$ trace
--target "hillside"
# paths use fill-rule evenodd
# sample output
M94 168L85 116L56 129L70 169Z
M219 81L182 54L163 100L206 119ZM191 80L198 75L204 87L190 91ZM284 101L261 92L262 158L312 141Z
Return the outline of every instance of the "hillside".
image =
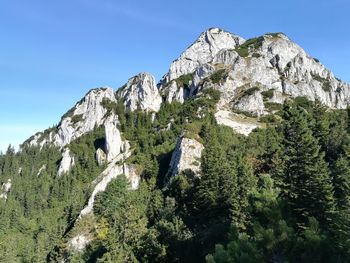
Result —
M350 99L350 85L337 78L317 60L282 33L270 33L247 40L218 28L211 28L205 32L172 63L169 70L158 83L151 74L144 72L133 77L117 90L107 87L92 89L63 116L57 125L34 135L23 143L17 153L10 147L0 158L0 262L350 262L350 256L350 167L349 152L350 111L347 107Z

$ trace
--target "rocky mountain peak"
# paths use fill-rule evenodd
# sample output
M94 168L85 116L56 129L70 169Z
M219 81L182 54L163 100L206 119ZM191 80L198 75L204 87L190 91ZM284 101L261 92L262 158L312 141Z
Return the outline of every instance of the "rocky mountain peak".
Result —
M104 100L116 101L114 93L112 89L107 87L108 88L99 88L90 90L76 105L63 115L59 124L55 127L49 129L43 132L39 132L26 142L30 145L35 145L42 146L48 143L51 143L58 147L62 148L74 140L104 123L107 111L107 109L102 105Z
M125 107L133 111L139 109L150 112L157 112L160 108L161 102L162 104L162 99L159 93L154 76L145 72L143 72L129 79L127 83L119 90L117 92L117 98L123 99Z
M239 36L230 33L218 28L211 28L206 31L202 33L196 41L188 48L183 52L179 58L172 62L169 72L164 76L163 82L168 82L181 76L187 74L192 73L196 68L205 63L210 62L219 51L223 49L234 49L235 47L244 43L244 39Z

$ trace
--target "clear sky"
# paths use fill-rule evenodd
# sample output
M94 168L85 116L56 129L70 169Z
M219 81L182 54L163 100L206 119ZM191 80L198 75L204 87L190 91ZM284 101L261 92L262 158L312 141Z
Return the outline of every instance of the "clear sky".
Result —
M167 72L170 63L205 30L210 27L220 27L248 39L267 32L284 32L313 56L317 58L343 80L350 82L350 24L349 20L350 0L264 0L237 1L233 0L200 1L178 0L174 1L144 0L125 1L109 0L59 0L55 1L41 0L0 0L0 150L4 150L9 143L17 145L34 133L57 123L61 115L70 108L92 87L109 86L116 89L125 83L128 78L142 71L151 72L158 79Z

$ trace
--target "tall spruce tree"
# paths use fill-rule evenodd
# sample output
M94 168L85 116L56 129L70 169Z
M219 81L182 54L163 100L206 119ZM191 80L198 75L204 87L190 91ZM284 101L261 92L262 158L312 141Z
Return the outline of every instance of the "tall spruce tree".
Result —
M293 215L299 228L305 228L309 217L315 217L322 225L326 226L330 220L335 208L334 204L333 189L327 165L324 159L324 153L320 151L320 147L317 140L313 136L312 131L309 127L309 120L306 111L297 107L290 102L285 102L283 109L283 115L284 121L283 130L284 140L283 138L284 152L284 194L292 210Z

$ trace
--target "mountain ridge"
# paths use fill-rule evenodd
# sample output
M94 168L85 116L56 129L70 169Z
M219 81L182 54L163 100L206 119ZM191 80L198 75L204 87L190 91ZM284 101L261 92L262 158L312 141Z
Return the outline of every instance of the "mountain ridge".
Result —
M95 259L106 253L104 260L114 256L115 249L125 257L122 261L135 260L145 254L156 262L182 258L203 262L204 257L214 252L214 244L228 243L230 226L235 231L257 230L249 224L251 210L259 216L259 206L266 205L266 212L284 206L278 203L279 187L284 187L278 165L282 167L290 161L284 155L299 152L295 158L311 172L320 163L318 177L309 183L315 185L313 191L306 189L308 193L322 189L329 201L332 190L327 172L327 163L332 170L337 165L334 160L348 154L346 131L350 112L337 110L347 108L350 97L350 85L339 80L316 59L310 56L299 46L282 33L269 33L247 40L218 28L212 28L206 31L175 60L170 65L169 70L158 83L150 73L142 72L128 79L125 85L117 90L107 87L92 89L64 115L58 125L36 134L23 143L19 153L8 152L0 162L0 171L9 169L11 174L1 178L0 201L4 200L4 206L23 202L24 218L28 215L27 203L46 208L44 220L53 214L61 220L58 225L49 249L43 249L47 261L73 262L86 254ZM315 220L327 225L322 213L314 212L312 204L307 206ZM296 149L289 150L290 138L295 140ZM27 184L32 185L23 193L16 192ZM37 232L49 227L34 217L41 225ZM301 228L308 229L302 213ZM282 224L274 227L273 232L279 233ZM315 158L303 162L298 156ZM286 177L295 172L292 164ZM306 203L319 201L311 196ZM212 216L214 221L206 222L204 218ZM43 189L43 194L28 194ZM133 247L126 251L118 246ZM335 113L325 117L332 109ZM271 202L262 198L275 198ZM299 145L300 139L307 146ZM196 243L192 252L185 250L193 247ZM24 182L28 176L32 181ZM336 178L336 182L344 180ZM117 232L109 235L112 230Z

